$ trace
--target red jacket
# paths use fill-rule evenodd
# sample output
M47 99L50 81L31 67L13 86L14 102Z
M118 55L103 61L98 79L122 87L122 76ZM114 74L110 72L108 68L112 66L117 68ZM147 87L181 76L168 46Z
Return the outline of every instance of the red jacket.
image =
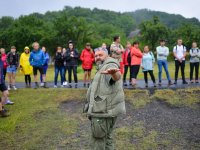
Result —
M141 65L141 61L142 61L143 54L139 48L132 47L131 50L131 65Z
M81 54L80 58L82 62L82 68L85 69L90 69L88 70L92 69L92 68L94 61L94 53L92 52L91 54L90 50L84 49Z
M127 66L129 66L128 59L128 55L130 51L129 49L126 49L122 56L123 60L123 64Z
M7 62L6 58L7 60L7 55L6 54L2 54L1 57L1 59L3 63L3 68L6 69L8 65Z

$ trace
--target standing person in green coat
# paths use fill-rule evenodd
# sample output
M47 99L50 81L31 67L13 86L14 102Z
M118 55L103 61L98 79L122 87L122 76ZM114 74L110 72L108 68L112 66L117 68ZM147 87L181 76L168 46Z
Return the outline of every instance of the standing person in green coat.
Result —
M87 114L91 122L91 132L92 136L91 141L91 150L114 150L114 145L112 137L112 133L118 115L126 113L124 97L124 91L123 91L121 75L120 70L120 66L118 60L109 57L104 50L100 49L95 52L95 61L97 65L97 72L94 78L92 83L87 92L87 100L84 109L84 113L88 113Z

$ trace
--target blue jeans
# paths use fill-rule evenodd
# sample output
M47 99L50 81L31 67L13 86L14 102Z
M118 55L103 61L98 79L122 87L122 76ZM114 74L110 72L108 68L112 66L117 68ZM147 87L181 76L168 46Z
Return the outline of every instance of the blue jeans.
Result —
M11 65L7 67L7 73L14 73L14 75L17 71L17 69L16 65Z
M163 66L166 73L166 74L168 81L172 81L171 80L168 69L168 64L167 60L159 60L157 61L159 72L159 82L163 81L162 80L162 66Z
M55 66L55 72L54 81L54 85L57 85L57 81L59 73L60 71L61 82L61 86L63 84L64 80L64 66L60 67Z
M44 74L46 75L48 67L48 64L47 66L43 66ZM43 78L41 73L40 76L40 81L43 82Z

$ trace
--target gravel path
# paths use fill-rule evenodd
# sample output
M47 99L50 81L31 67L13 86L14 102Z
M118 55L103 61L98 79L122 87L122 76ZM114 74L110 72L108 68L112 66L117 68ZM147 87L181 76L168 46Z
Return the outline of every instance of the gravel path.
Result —
M183 85L181 80L179 80L177 85L174 85L168 86L168 82L167 80L163 80L162 86L158 86L154 89L176 89L180 88L195 87L200 87L200 83L198 84L196 84L192 83L194 84ZM144 80L138 80L136 88L139 89L145 89L145 84ZM16 83L16 87L19 88L25 88L25 83L21 82L17 82L19 83ZM49 88L53 88L54 87L54 83L52 82L48 82L48 86ZM83 83L81 80L78 84L78 88L85 88L83 87ZM150 90L152 88L154 88L153 85L153 84L150 80L149 85ZM132 89L133 87L129 85L123 88L127 89ZM75 87L73 82L72 86L73 88ZM58 86L59 87L60 87L59 83ZM31 85L34 86L34 84ZM67 88L66 86L65 88Z
M146 132L155 131L158 133L158 137L157 141L162 141L163 139L171 141L169 145L163 147L163 145L158 146L158 150L168 150L172 149L176 146L184 150L188 150L192 149L196 150L200 148L200 104L195 109L187 107L174 107L163 101L154 100L154 101L148 104L143 108L138 109L134 110L132 105L128 101L126 104L127 114L123 116L118 117L118 120L116 124L116 130L122 127L126 127L131 128L135 123L142 122ZM71 117L79 120L79 127L76 133L70 138L74 139L78 139L78 142L72 143L68 145L72 149L87 149L88 145L90 129L90 122L81 114L82 110L83 102L74 100L61 103L60 109L68 115L72 116ZM138 144L136 139L133 138L132 144ZM61 150L62 148L57 147Z

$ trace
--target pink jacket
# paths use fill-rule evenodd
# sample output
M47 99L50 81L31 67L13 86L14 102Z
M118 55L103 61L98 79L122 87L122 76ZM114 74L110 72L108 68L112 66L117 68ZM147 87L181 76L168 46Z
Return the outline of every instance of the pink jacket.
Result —
M128 57L129 51L130 50L126 49L122 56L123 60L123 64L125 65L129 65L128 61Z
M6 69L8 65L6 59L7 59L7 55L6 54L2 54L1 57L1 61L2 59L4 69Z

